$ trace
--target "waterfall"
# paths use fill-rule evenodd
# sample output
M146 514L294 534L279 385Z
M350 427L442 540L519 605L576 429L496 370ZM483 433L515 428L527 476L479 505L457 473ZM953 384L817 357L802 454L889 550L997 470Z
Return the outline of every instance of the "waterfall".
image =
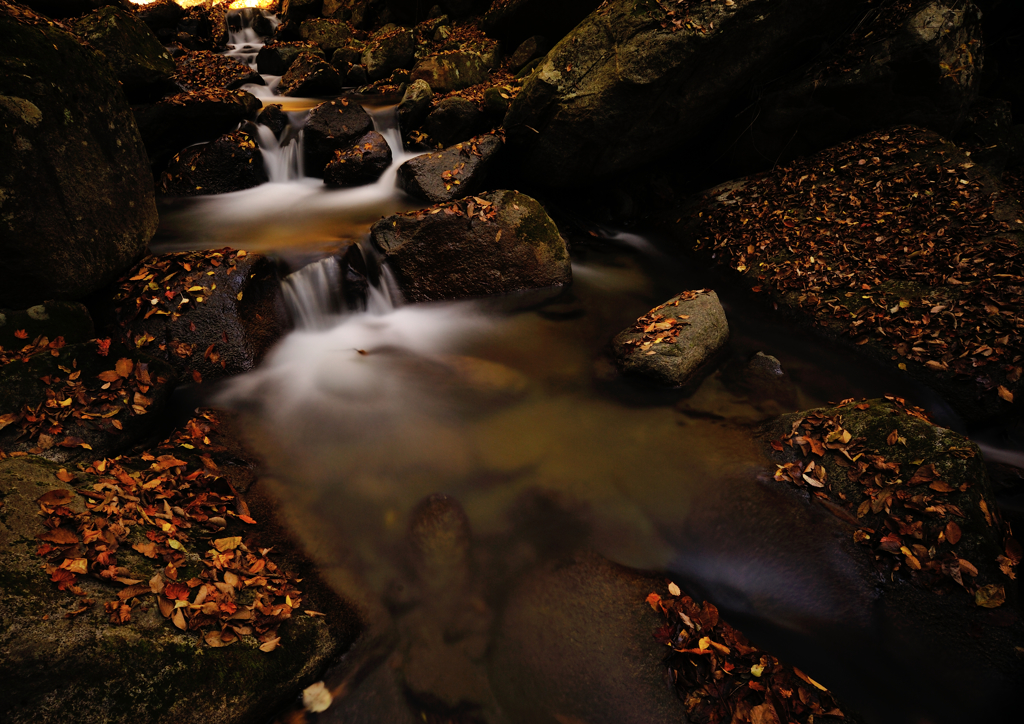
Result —
M282 285L286 307L297 328L310 330L328 328L331 321L341 309L342 302L340 265L335 257L329 256L304 267L286 277Z
M282 133L281 142L266 125L256 125L260 151L263 157L264 164L270 183L284 183L301 179L304 175L304 155L302 131L290 132L297 127L292 125Z
M254 22L257 17L262 18L267 27L272 31L281 23L276 15L265 10L253 8L245 8L240 10L229 11L227 18L227 28L228 36L227 49L224 54L247 65L254 70L256 69L256 56L264 44L264 40L254 27Z

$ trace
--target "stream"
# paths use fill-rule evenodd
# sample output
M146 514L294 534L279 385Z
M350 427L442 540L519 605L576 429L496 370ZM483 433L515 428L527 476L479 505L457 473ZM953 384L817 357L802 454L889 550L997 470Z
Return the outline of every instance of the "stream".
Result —
M894 681L886 666L901 667L899 652L887 651L873 616L876 603L849 562L835 559L817 516L757 482L767 467L752 441L752 426L774 415L852 398L897 394L926 409L939 424L963 430L958 418L938 397L783 322L715 273L679 257L658 236L591 226L592 241L573 247L573 286L494 299L407 305L381 268L364 304L348 310L339 295L338 265L331 255L355 242L373 267L368 227L381 216L424 207L394 187L397 167L414 155L403 149L393 107L367 107L394 152L394 163L375 185L334 191L301 170L302 122L319 99L285 99L291 125L280 144L264 126L258 136L271 181L253 189L212 197L164 202L153 253L230 246L275 256L294 271L284 282L295 329L275 347L258 369L226 382L212 401L241 412L246 434L267 461L272 486L288 518L333 587L368 610L371 626L386 627L410 573L404 547L411 514L425 497L440 491L459 501L468 519L478 588L491 617L500 614L503 599L530 571L584 547L632 569L666 572L693 594L711 598L752 640L803 667L878 721L927 721L933 715L934 672L903 672L908 680L933 682L917 689ZM606 351L610 339L650 309L684 289L715 288L730 320L731 336L723 366L692 390L667 390L618 376ZM778 358L789 380L783 387L758 393L743 384L746 364L758 351ZM230 54L252 65L262 40L247 28L232 33ZM279 79L267 78L267 86L246 87L269 103Z

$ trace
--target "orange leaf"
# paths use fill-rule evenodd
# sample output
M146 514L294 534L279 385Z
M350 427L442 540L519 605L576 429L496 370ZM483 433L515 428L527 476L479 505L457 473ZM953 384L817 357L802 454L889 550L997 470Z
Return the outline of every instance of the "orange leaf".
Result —
M132 360L125 358L121 358L116 362L115 369L118 375L122 378L128 378L131 374L134 367L134 363Z
M120 378L120 377L116 370L109 370L101 372L97 376L97 378L105 382L112 382Z
M65 483L69 483L75 480L75 476L66 470L67 469L61 468L55 475L60 481Z
M80 542L77 534L65 528L56 528L35 536L39 539L60 545L69 545Z
M997 390L999 397L1010 403L1014 402L1014 397L1013 393L1008 390L1005 386L1000 385Z
M54 507L68 504L73 499L74 495L71 490L61 489L56 489L48 492L37 498L37 502L44 505ZM67 472L62 469L62 472Z

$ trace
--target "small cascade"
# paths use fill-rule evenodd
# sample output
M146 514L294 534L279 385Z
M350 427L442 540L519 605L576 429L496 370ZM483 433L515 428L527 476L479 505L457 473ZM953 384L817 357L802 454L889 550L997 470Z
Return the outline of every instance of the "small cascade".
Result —
M301 130L291 132L297 127L292 125L282 133L282 140L279 140L267 126L256 125L260 150L262 154L265 168L271 183L285 183L301 179L304 175L303 135Z
M306 330L327 329L340 311L343 304L341 292L341 271L337 258L329 256L304 267L286 277L282 285L286 307L297 328Z
M228 11L227 20L228 36L227 49L224 54L247 65L254 70L256 69L256 57L264 45L264 39L256 28L257 24L261 25L263 30L273 32L280 22L276 15L258 8L242 8L244 9Z

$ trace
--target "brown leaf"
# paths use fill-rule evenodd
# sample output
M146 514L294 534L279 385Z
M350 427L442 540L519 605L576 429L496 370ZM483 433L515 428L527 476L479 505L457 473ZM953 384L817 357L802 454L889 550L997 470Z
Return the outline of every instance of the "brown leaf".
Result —
M134 363L132 360L125 358L121 358L116 362L115 369L116 373L122 378L128 378L131 374L134 367Z
M72 474L62 467L55 475L61 482L68 483L72 482L77 478Z
M754 707L750 711L750 724L782 724L774 707L771 703L767 702Z
M896 444L899 436L898 434L898 430L894 428L889 434L886 440L887 444L891 446Z
M983 587L976 592L976 604L981 607L990 608L995 608L1001 606L1005 601L1005 592L1002 586L994 584L990 584Z
M55 529L49 530L36 536L38 539L50 542L59 545L68 545L80 542L80 539L78 535L66 528L59 527Z
M241 536L236 536L232 537L224 538L214 540L214 546L219 552L223 552L236 549L240 545L242 540Z
M935 491L945 493L951 492L955 490L952 486L947 483L943 481L935 481L930 484L929 488Z
M953 545L957 544L960 540L962 535L960 527L953 521L949 521L945 528L945 537Z
M999 385L997 390L999 397L1010 403L1014 402L1014 397L1013 393L1008 390L1005 386Z
M156 543L150 541L150 542L132 544L133 549L147 557L155 560L158 556Z
M276 637L268 640L259 646L260 651L268 653L273 651L279 646L280 642L280 637Z
M97 376L97 378L104 382L112 382L120 379L120 376L116 370L109 370L101 372Z
M40 504L52 507L67 505L75 497L72 491L64 489L56 489L48 492L36 499Z
M183 613L180 608L175 608L171 617L172 622L179 630L187 630L187 624Z
M930 482L940 479L932 463L927 465L921 465L908 482L908 485L912 486Z

